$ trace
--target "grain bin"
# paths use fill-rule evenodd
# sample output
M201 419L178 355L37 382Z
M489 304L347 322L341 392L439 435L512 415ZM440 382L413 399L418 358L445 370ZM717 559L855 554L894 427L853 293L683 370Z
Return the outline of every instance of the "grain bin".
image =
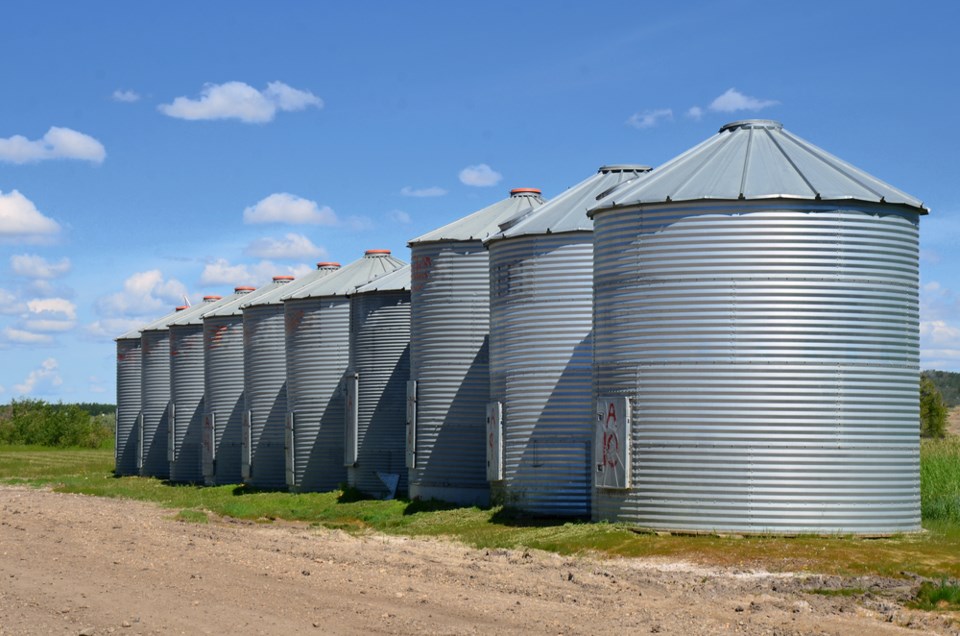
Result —
M237 297L203 314L204 344L204 414L201 453L201 463L205 483L212 485L241 483L241 429L244 405L243 338L243 304L274 289L280 283L273 283L257 289L247 286L236 288Z
M406 390L410 368L410 266L405 266L357 289L350 296L350 363L346 376L347 396L344 464L348 467L348 484L362 492L383 498L408 491L405 459L406 427Z
M595 379L598 395L594 461L596 519L624 521L648 528L689 531L882 534L919 530L918 435L918 219L926 211L922 203L784 130L778 122L758 120L727 124L715 136L611 195L593 211L595 248Z
M489 258L481 241L499 230L499 224L531 212L544 203L539 190L528 188L512 190L509 197L409 242L412 251L411 318L411 379L407 389L411 416L407 458L411 497L434 498L467 505L487 503L489 499L489 485L486 479L485 432L485 411L489 396L488 341L489 325Z
M141 329L141 408L139 420L135 426L137 434L137 470L140 475L164 478L169 477L169 465L167 452L170 394L170 353L168 324L179 312L188 310L188 306L179 306L174 312L156 320Z
M502 223L502 231L485 240L490 260L490 362L491 402L487 408L489 430L487 436L488 470L493 499L531 513L558 516L590 516L592 482L589 457L593 434L592 351L593 253L592 222L585 213L607 193L651 170L643 165L602 166L597 173L517 221Z
M367 250L363 257L349 264L333 274L286 293L283 299L286 331L287 413L284 431L286 455L286 484L296 491L327 491L335 489L347 480L347 470L344 464L344 377L349 361L350 302L346 295L357 287L404 266L404 262L392 257L389 250Z
M170 481L196 483L203 481L202 460L203 426L206 407L205 386L205 362L204 315L247 295L248 287L238 287L231 296L224 298L217 296L205 296L202 309L177 317L169 324L171 359L171 415L169 420L168 451L170 458Z
M137 452L139 437L137 427L141 406L141 331L137 329L122 335L116 339L117 350L116 393L117 402L115 436L115 474L121 476L138 475Z
M241 468L245 482L259 488L285 488L284 424L286 413L286 362L284 332L284 311L281 299L289 290L312 282L337 270L337 266L324 263L311 273L294 282L292 276L274 276L275 288L243 303L244 377L244 397L245 403L241 439Z

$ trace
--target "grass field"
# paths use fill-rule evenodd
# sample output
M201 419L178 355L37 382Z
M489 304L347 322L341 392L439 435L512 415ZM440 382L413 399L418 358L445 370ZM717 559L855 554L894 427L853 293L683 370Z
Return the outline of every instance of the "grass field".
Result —
M183 522L208 522L224 516L265 522L302 522L354 532L374 531L415 536L448 536L480 548L536 548L564 554L593 554L609 556L669 557L706 564L849 575L872 574L895 576L910 572L937 579L960 578L960 440L924 441L921 476L925 532L872 540L852 537L790 537L665 536L638 533L623 525L526 518L499 508L458 508L434 502L360 500L342 492L299 494L251 491L241 486L202 487L167 484L154 478L114 477L111 451L0 446L0 482L50 487L61 492L152 501L172 510L171 516Z

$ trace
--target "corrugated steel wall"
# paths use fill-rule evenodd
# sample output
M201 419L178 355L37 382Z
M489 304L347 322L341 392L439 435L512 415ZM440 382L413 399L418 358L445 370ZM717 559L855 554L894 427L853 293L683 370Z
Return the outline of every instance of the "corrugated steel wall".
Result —
M178 482L200 482L203 478L201 467L201 442L204 408L204 334L202 325L172 325L170 329L170 377L172 414L169 424L173 443L170 466L170 480Z
M137 456L138 433L135 429L141 407L141 338L123 338L117 340L117 401L115 441L115 474L120 475L138 475Z
M596 489L594 518L628 521L650 529L886 533L919 530L918 349L918 217L915 209L850 202L849 206L779 201L768 203L681 203L597 212L595 219L595 370L598 395L627 395L632 401L632 487L626 490Z
M398 492L406 492L408 487L405 460L406 386L410 373L410 291L378 291L353 295L350 300L350 373L358 375L356 444L358 461L348 471L349 484L368 494L384 495L387 491L377 472L398 476Z
M241 425L244 406L244 374L243 319L241 315L204 318L204 376L205 382L204 417L205 425L210 429L207 435L208 442L204 443L202 463L207 466L205 480L209 484L232 484L241 482Z
M415 443L415 466L409 471L410 495L468 504L482 504L489 501L489 485L486 479L485 432L485 410L489 397L488 333L489 329L489 255L479 240L415 244L412 249L411 379L417 381Z
M328 491L336 489L348 479L343 460L344 428L344 410L343 377L349 362L349 300L344 297L290 299L284 302L286 334L287 408L293 419L293 470L289 485L300 491Z
M141 337L141 407L139 471L142 476L165 478L169 477L169 464L167 452L170 394L170 352L169 331L165 329L144 331Z
M502 403L503 482L493 485L494 493L513 506L537 514L589 516L592 486L589 459L593 426L592 359L593 245L591 232L574 232L549 235L522 236L490 242L490 365L491 399Z
M284 341L284 313L282 304L252 305L243 309L244 366L245 386L245 407L249 420L249 439L241 439L242 444L250 444L242 453L243 459L249 459L249 477L244 480L253 486L261 488L285 488L284 426L287 408L286 403L286 361Z

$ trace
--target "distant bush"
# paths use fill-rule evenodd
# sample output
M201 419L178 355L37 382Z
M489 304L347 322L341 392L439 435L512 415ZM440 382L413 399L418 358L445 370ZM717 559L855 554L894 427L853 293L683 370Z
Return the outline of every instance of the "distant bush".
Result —
M948 408L960 405L960 373L954 372L934 370L927 370L922 372L922 376L928 377L934 383L941 394L944 402Z
M76 447L97 448L104 447L113 434L110 418L102 416L92 417L80 406L73 404L49 404L42 400L15 400L0 411L0 444L25 445L37 445L55 447Z
M920 384L920 433L922 437L941 438L945 436L948 413L948 409L939 390L932 380L923 373Z

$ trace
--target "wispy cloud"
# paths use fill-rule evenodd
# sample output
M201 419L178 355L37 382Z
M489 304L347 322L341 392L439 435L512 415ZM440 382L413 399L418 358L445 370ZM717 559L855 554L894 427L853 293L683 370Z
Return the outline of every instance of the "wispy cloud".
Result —
M957 369L960 364L960 299L954 291L937 281L931 281L921 286L920 301L920 344L921 366L925 369Z
M282 238L263 237L254 241L243 251L246 255L258 258L286 260L298 260L323 257L329 256L325 248L316 245L306 236L296 233L288 233Z
M501 181L502 175L494 170L486 163L468 166L460 171L459 178L462 183L469 186L484 187L495 185Z
M6 194L0 191L0 240L5 239L28 243L40 243L48 241L52 237L60 232L60 225L55 221L39 212L33 202L28 199L16 189Z
M202 284L214 285L214 284L235 286L240 285L251 285L260 286L270 282L275 275L291 275L298 277L312 271L312 267L303 264L294 266L288 265L279 265L269 260L264 260L254 264L234 264L223 258L219 258L206 264L200 278Z
M415 197L437 197L447 195L447 190L437 186L433 186L419 189L408 186L406 186L401 189L400 194L404 196Z
M296 89L282 82L270 82L262 92L243 82L233 81L220 84L206 84L202 89L199 98L193 99L183 96L175 98L171 104L159 104L158 108L162 113L174 118L189 120L203 120L234 119L247 123L265 123L273 120L278 111L300 111L309 107L322 108L324 104L322 99L308 91Z
M716 112L730 113L743 110L748 111L758 111L780 103L775 100L766 100L748 96L741 93L734 88L730 88L724 93L713 100L709 106L709 109Z
M692 106L694 107L689 108L687 112L687 116L697 121L699 121L703 116L703 109L697 106Z
M3 331L3 337L9 343L23 345L36 345L51 344L53 341L53 337L47 334L41 334L12 327L6 327Z
M411 219L410 215L406 212L401 210L391 210L388 214L388 218L393 221L397 223L405 225L411 223Z
M18 393L24 395L28 395L40 390L56 387L62 385L62 379L59 374L59 364L57 360L51 357L44 360L38 368L30 372L22 383L14 385L14 390Z
M130 90L117 89L113 93L111 97L114 101L126 103L131 103L139 101L141 97L137 92Z
M155 269L133 274L125 280L121 291L100 297L96 303L96 307L101 316L110 317L159 317L164 311L169 311L182 302L182 297L188 294L186 286L177 279L166 279L160 270Z
M36 255L21 254L11 256L10 261L13 272L20 276L33 279L50 279L57 278L64 275L70 271L71 267L71 262L69 258L63 258L58 262L51 262L40 256Z
M28 310L33 314L43 315L73 319L77 317L75 304L67 299L59 298L46 298L44 299L34 299L27 302Z
M68 128L51 127L41 139L31 140L21 135L15 135L9 138L0 139L0 161L18 164L30 163L53 159L74 159L102 163L106 156L105 148L96 138Z
M337 225L338 221L336 214L329 206L319 206L316 202L287 193L276 193L268 196L252 206L245 209L243 215L245 224L275 223L325 225Z
M657 125L662 121L669 121L673 119L673 113L672 109L658 109L656 110L648 110L635 113L628 119L626 123L631 126L638 129L644 129L653 127Z

